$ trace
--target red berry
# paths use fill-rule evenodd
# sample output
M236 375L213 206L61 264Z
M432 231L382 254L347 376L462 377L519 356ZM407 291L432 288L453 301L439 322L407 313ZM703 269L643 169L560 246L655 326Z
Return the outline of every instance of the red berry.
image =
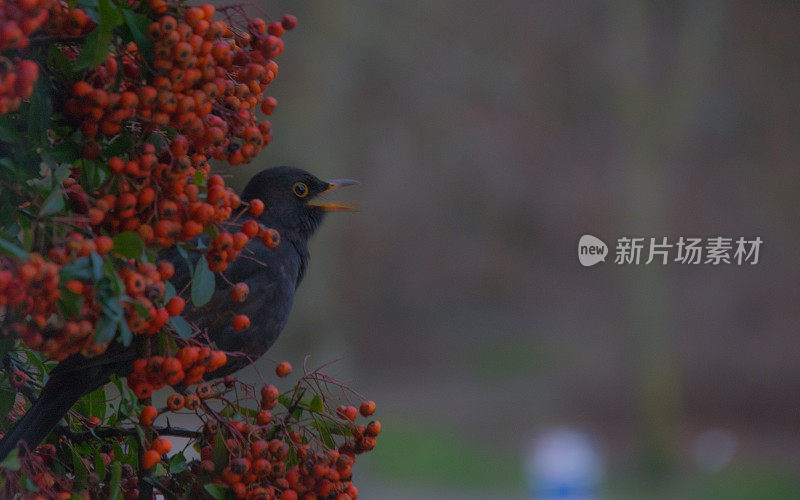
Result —
M249 202L249 214L253 216L253 217L257 217L261 215L265 207L264 202L259 199L254 199Z
M250 320L248 316L244 315L238 315L234 317L232 324L234 329L238 332L242 332L250 327Z
M159 411L153 406L145 406L140 413L139 418L139 423L147 426L151 425L157 416Z
M285 361L279 363L276 367L276 372L277 376L282 378L287 376L292 372L292 367L290 363Z
M297 25L298 21L296 17L290 14L287 14L283 16L281 23L286 30L290 30L294 29Z
M174 317L180 315L183 310L185 306L185 300L178 296L174 296L168 301L166 305L166 309L170 316Z
M365 417L371 416L375 412L376 405L374 401L364 401L360 406L359 411L362 416Z

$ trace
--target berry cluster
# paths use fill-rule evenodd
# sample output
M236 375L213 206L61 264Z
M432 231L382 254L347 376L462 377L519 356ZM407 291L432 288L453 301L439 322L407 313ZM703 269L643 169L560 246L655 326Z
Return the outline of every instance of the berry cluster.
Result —
M29 35L37 31L45 22L48 18L48 5L51 0L26 0L17 2L0 2L0 53L10 50L18 50L27 48L30 43ZM23 100L31 96L38 76L39 68L36 62L18 57L11 59L0 57L0 114L4 114L18 109Z
M180 383L187 385L195 384L201 381L204 374L215 370L223 366L227 362L227 357L224 351L214 350L206 346L184 346L177 351L176 355L171 357L155 356L137 359L134 363L132 372L127 378L128 385L139 399L149 398L153 391L168 385L174 386Z

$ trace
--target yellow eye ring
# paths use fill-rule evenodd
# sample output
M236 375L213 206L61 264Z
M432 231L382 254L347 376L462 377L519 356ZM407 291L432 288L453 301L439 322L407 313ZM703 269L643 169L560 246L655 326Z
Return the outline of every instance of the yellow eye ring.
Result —
M308 193L308 189L306 184L302 182L298 182L293 185L293 191L295 195L301 198L305 197Z

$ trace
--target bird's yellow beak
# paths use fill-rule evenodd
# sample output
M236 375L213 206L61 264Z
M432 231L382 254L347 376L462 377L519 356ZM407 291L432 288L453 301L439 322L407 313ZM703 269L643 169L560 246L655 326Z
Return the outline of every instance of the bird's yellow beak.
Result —
M352 205L325 201L309 201L308 205L322 208L326 212L344 211L349 212L358 211L358 208ZM336 179L328 182L329 186L326 190L322 191L318 196L331 193L343 187L360 184L358 181L350 179Z

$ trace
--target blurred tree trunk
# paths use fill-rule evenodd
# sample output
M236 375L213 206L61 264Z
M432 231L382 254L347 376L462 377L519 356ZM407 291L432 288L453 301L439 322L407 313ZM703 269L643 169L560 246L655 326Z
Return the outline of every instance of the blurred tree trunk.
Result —
M658 19L674 13L654 12L653 4L631 0L613 2L610 28L615 39L614 54L621 54L615 84L616 101L622 124L621 136L630 141L621 145L620 160L623 172L621 217L625 222L621 236L655 238L671 235L665 224L665 198L668 194L670 167L685 144L687 128L691 126L718 46L723 9L721 4L714 2L686 3L681 13L682 23L676 43L664 44L676 50L666 57L651 52L657 46L655 38ZM674 463L678 427L680 423L681 399L676 357L671 341L672 326L670 321L669 292L664 276L665 269L654 261L652 265L625 266L622 270L628 294L624 297L628 330L634 338L637 388L637 414L641 463L647 472L659 476L669 471ZM647 260L648 238L642 253L642 264ZM665 61L672 61L670 72L660 67Z

